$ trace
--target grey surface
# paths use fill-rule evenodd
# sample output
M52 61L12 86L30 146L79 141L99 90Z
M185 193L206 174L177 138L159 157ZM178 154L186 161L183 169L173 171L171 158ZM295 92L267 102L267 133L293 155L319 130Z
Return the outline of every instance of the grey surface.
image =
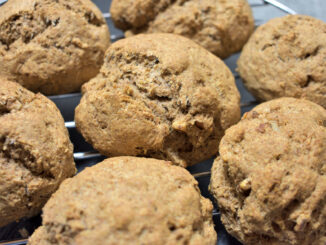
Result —
M326 21L326 13L325 15L326 7L326 0L278 0L281 2L285 4L295 10L297 13L302 14L313 16L324 21Z

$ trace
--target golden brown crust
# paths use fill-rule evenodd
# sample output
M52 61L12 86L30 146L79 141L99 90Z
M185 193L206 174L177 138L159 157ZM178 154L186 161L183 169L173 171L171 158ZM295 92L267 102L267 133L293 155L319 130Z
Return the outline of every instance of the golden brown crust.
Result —
M0 8L0 75L8 79L19 83L25 87L35 92L41 92L47 94L58 94L78 91L81 85L86 82L97 74L103 62L104 53L110 42L110 35L105 21L101 13L91 1L87 0L62 0L58 1L44 0L10 0Z
M221 60L193 42L185 38L171 34L149 34L136 36L118 41L109 48L106 54L105 62L98 76L82 87L84 93L75 115L76 125L87 141L103 154L108 156L131 155L138 155L170 160L179 165L186 166L205 160L217 153L219 141L227 128L237 122L240 117L239 95L232 74Z
M254 21L250 7L246 0L179 0L175 1L169 0L161 0L157 1L147 0L113 0L111 10L112 18L116 26L126 31L127 36L139 33L172 33L182 35L193 40L221 58L225 58L234 53L240 51L254 29Z
M326 237L326 111L320 106L310 101L291 98L282 98L261 104L245 115L239 123L227 130L220 144L220 157L215 160L212 172L210 190L217 200L222 216L222 221L229 232L245 244L295 244L299 245L318 244L325 244Z
M213 206L209 200L201 196L197 182L185 169L170 165L172 163L159 160L130 157L118 157L106 160L90 168L86 169L76 176L63 182L59 189L52 197L43 209L43 226L36 231L29 240L29 245L70 244L99 244L103 245L116 244L162 244L216 245L216 235L212 221L211 214Z
M74 174L76 170L73 158L73 147L71 143L60 112L52 102L41 94L34 94L15 83L6 81L2 79L0 83L0 157L0 227L26 216L31 216L37 214L51 195L65 178L70 177Z
M238 62L239 72L248 90L257 98L263 101L285 96L308 99L326 108L326 69L323 68L326 66L326 23L309 16L297 15L292 15L274 19L263 25L258 28L245 46Z

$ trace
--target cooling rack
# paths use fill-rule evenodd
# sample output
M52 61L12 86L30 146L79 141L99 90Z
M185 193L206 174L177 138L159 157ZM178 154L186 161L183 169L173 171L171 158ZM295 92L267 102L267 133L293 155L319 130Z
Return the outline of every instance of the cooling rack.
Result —
M69 132L71 140L74 145L74 158L79 172L85 168L93 165L103 160L105 157L96 152L82 137L76 129L74 119L74 109L79 103L81 96L80 93L67 94L48 97L57 105L63 116L65 121L65 125ZM28 243L26 239L41 223L41 217L37 216L29 219L24 219L19 222L16 222L0 229L0 245L24 245ZM287 14L296 14L295 11L277 0L248 0L253 10L255 18L255 25L259 26L269 19L275 17ZM241 94L241 108L242 114L252 109L257 103L254 98L244 87L236 70L236 61L240 55L236 54L225 60L224 60L233 73L238 88ZM208 191L208 187L210 178L210 170L213 162L213 158L188 168L191 174L197 179L202 195L213 200ZM228 235L220 221L220 215L216 206L212 214L216 230L218 234L218 240L217 245L242 245L229 235ZM92 0L102 11L104 17L109 25L111 34L111 41L114 42L120 39L124 38L123 33L115 28L112 23L111 16L108 12L111 0ZM262 14L263 8L272 7L275 15L269 13L267 18ZM0 0L0 6L6 2L8 0ZM277 14L275 10L279 11Z

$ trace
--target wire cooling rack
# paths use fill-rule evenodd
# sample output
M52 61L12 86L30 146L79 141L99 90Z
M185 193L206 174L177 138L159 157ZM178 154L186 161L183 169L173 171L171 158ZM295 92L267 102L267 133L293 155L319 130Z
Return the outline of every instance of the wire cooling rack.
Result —
M103 160L105 157L96 152L90 145L86 143L80 134L76 130L74 119L74 109L79 103L81 96L80 92L49 97L59 108L65 120L65 125L69 131L71 140L74 145L74 158L79 172L85 168L93 165ZM16 222L0 229L0 245L24 245L28 243L26 239L41 223L41 218L38 216L30 219L24 219L20 222ZM197 180L203 196L208 197L212 199L208 191L208 186L210 178L210 170L213 162L213 158L188 168L190 172ZM238 88L241 94L241 105L242 113L248 111L257 104L253 96L248 93L241 82L238 74L235 70L238 55L234 55L224 61L232 71L237 83ZM278 9L285 14L297 14L294 10L276 0L248 0L254 13L261 13L264 7L272 7ZM220 215L216 206L212 214L218 236L218 245L242 245L229 235L228 235L220 221ZM111 41L114 42L125 37L122 32L114 28L110 13L107 12L109 8L106 4L111 5L111 0L92 0L102 11L104 17L109 25L111 34ZM255 23L257 27L269 19L263 19L255 16ZM6 2L8 0L0 0L0 6ZM276 16L268 16L271 18Z

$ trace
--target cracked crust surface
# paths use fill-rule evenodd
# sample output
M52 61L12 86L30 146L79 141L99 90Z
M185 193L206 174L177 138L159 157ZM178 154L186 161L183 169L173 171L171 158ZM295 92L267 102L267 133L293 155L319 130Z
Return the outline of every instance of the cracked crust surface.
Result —
M240 122L226 131L220 145L220 155L213 164L210 190L216 199L222 215L222 221L229 233L236 237L245 244L292 244L303 245L316 244L321 245L326 243L326 112L324 108L312 102L306 100L290 98L282 98L263 103L256 107L250 112L245 114Z
M248 90L258 99L263 101L285 96L308 99L326 108L326 71L324 68L326 64L326 23L309 16L297 15L291 15L280 18L276 18L261 26L257 29L245 46L238 62L238 66L239 72Z
M0 88L0 227L24 217L34 215L40 212L45 203L63 180L75 174L75 166L73 158L73 147L71 143L60 112L52 102L41 94L34 94L15 83L2 80L0 80L1 85Z
M232 74L221 60L193 42L183 37L170 34L143 34L115 42L108 50L104 63L99 75L83 86L83 96L80 103L76 109L75 116L76 125L87 141L104 155L111 156L127 155L140 156L148 156L172 161L177 164L185 167L209 158L217 153L219 143L225 129L237 122L240 117L239 95Z
M73 244L162 244L216 245L216 235L211 216L213 206L209 200L201 196L197 181L184 169L161 160L131 157L118 157L106 160L90 168L86 169L76 176L63 182L59 189L51 198L43 210L43 225L31 236L28 245Z
M86 82L97 74L103 62L104 53L110 42L110 35L105 21L101 13L91 1L87 0L60 0L56 1L48 0L10 0L0 8L0 75L8 79L19 83L30 90L47 94L59 94L78 91L82 84Z
M110 11L114 22L116 26L126 31L127 36L133 35L139 33L172 33L181 35L191 39L221 58L225 58L234 53L240 51L254 29L254 21L250 7L246 0L160 0L156 1L148 0L113 0Z

